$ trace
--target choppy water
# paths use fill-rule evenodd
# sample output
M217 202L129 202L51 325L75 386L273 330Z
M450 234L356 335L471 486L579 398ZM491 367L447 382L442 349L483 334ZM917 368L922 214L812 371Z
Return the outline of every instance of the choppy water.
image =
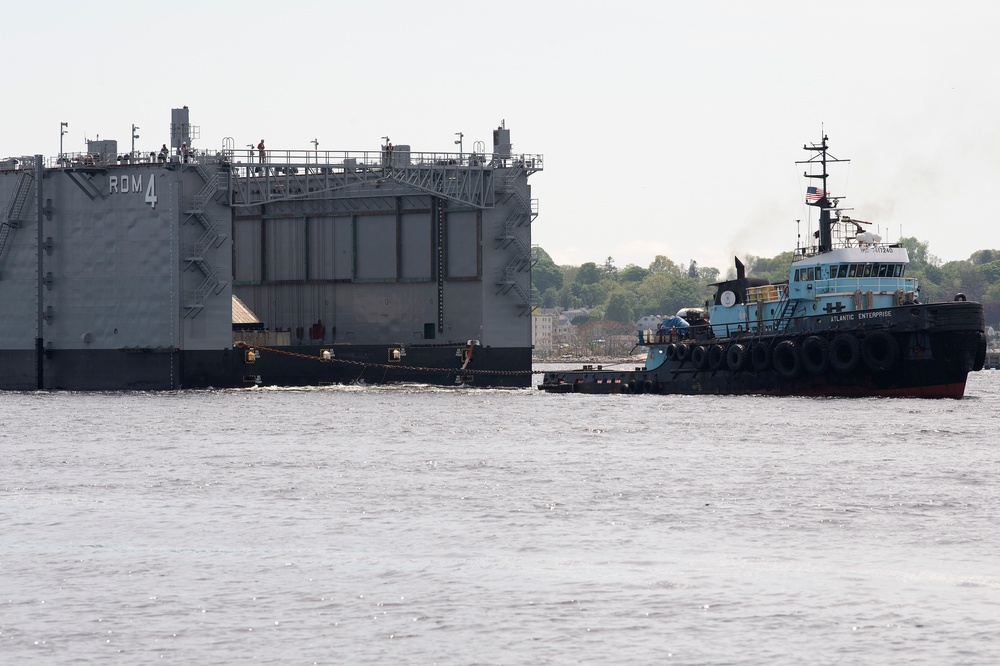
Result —
M973 374L965 401L550 395L536 391L381 387L100 394L0 393L0 657L4 663L394 664L691 664L996 663L1000 652L1000 450L1000 371Z

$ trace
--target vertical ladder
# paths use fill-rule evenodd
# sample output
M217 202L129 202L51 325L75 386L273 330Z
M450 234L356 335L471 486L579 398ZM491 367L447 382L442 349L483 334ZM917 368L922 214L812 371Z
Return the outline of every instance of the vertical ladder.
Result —
M438 319L437 323L438 333L443 335L445 322L444 305L444 281L446 269L446 215L443 199L436 197L432 201L435 219L436 264Z

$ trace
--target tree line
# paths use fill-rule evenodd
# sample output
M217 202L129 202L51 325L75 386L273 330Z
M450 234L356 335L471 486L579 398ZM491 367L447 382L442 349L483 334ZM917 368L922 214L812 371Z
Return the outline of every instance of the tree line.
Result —
M573 323L583 323L588 319L631 324L643 316L673 314L682 308L703 306L714 297L713 283L719 281L721 273L718 268L701 266L693 259L687 264L675 262L663 255L657 255L647 268L632 264L618 268L611 256L600 263L588 262L578 266L558 266L540 246L532 249L534 264L532 270L533 299L536 306L569 310L587 308L590 314ZM921 302L951 300L959 293L984 304L987 324L997 326L1000 321L1000 250L992 249L977 250L968 259L944 262L929 252L927 243L908 236L898 242L907 249L909 260L905 277L918 278ZM746 255L740 259L746 266L748 276L766 278L773 282L787 281L795 253L788 251L769 258ZM735 268L727 268L725 279L735 278Z

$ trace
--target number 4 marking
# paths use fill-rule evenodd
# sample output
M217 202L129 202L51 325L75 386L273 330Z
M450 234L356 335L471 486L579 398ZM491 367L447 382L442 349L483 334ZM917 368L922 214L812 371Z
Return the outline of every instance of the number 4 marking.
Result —
M146 189L145 198L145 203L151 204L151 207L155 209L156 204L158 200L155 191L155 175L150 173L149 181Z

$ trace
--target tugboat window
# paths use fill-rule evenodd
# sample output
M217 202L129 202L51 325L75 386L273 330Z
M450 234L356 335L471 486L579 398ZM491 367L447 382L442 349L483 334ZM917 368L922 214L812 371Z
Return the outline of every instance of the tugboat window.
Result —
M848 275L848 264L841 264L839 268L839 273L838 278L846 278Z
M797 269L794 271L794 275L793 280L795 281L799 281L799 269Z
M851 264L850 267L849 277L856 277L857 275L857 271L858 265L856 264Z
M890 276L892 269L890 265L886 264L881 264L879 271L879 277L887 277L887 270Z
M810 266L807 270L807 280L811 280L810 281L814 279L814 268Z
M872 265L870 264L865 264L864 267L863 277L870 277L871 275Z

